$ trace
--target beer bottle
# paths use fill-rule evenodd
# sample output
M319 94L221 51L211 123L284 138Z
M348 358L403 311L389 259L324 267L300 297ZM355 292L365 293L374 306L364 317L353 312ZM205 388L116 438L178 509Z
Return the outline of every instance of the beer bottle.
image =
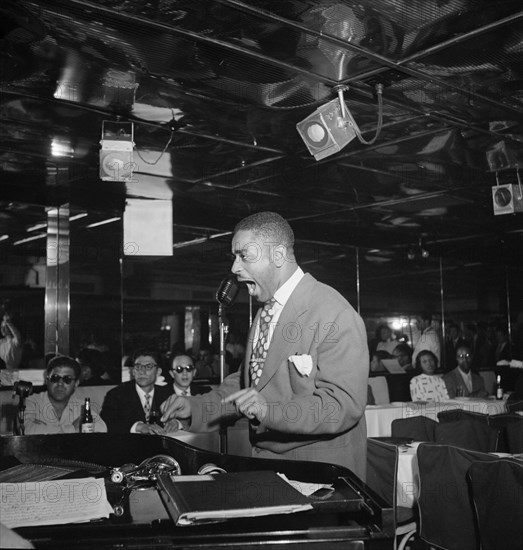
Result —
M81 420L81 424L80 429L81 433L91 433L94 431L94 427L93 418L91 410L90 398L86 396L82 415Z
M496 399L498 400L502 400L503 398L503 390L501 382L501 375L497 375L496 384Z

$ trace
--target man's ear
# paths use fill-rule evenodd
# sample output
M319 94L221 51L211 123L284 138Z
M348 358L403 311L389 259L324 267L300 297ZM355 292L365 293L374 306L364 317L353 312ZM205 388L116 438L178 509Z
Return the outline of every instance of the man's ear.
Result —
M273 259L274 263L278 268L282 266L285 262L287 258L287 248L283 245L278 245L274 248L273 253Z

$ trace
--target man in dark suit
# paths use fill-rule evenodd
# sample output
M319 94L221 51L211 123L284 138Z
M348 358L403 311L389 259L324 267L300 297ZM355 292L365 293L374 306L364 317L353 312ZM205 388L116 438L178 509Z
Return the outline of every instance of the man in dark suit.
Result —
M133 379L114 388L106 394L100 415L107 425L109 433L128 433L165 434L164 428L158 424L152 422L153 418L159 418L160 405L173 393L169 386L161 386L154 383L161 372L158 355L154 350L140 349L133 354L131 368Z
M364 479L366 462L366 427L364 413L367 396L369 361L366 331L361 318L340 293L299 269L294 254L294 234L288 223L277 213L263 212L247 217L236 226L232 242L232 252L235 259L231 269L239 281L245 283L250 294L264 305L253 322L246 349L245 361L240 369L226 378L218 388L202 396L187 397L173 396L162 405L163 421L184 420L190 425L190 431L206 431L219 428L222 421L244 416L249 419L253 457L330 462L347 467Z

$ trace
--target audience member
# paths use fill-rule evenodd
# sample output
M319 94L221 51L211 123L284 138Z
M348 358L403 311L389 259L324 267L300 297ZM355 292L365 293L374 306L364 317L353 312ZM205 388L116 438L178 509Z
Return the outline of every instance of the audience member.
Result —
M398 342L392 338L392 331L388 325L384 324L380 324L376 330L376 336L377 340L376 351L382 350L387 352L391 355L396 346L397 346Z
M112 389L106 395L102 407L101 416L107 424L109 433L127 433L164 434L166 430L158 423L151 423L157 418L159 423L160 406L173 392L169 386L160 386L154 383L161 372L158 354L153 349L141 348L133 353L131 371L134 379L123 383Z
M511 353L510 349L508 333L506 327L500 325L497 326L495 331L496 345L494 352L494 360L496 365L498 361L506 360L504 361L510 361L511 357Z
M219 378L220 374L219 363L216 359L213 347L207 343L201 346L196 363L197 375L198 378L204 378L208 379Z
M445 348L444 355L445 361L443 366L446 373L452 370L457 366L456 355L456 351L458 343L460 342L461 336L459 325L455 323L450 323L448 326L447 333L445 339Z
M417 355L423 350L428 350L433 352L439 363L441 359L441 350L440 337L436 327L432 319L432 315L429 313L422 313L416 320L418 328L421 333L419 338L415 345L412 357L412 361L415 363Z
M8 370L14 370L19 367L22 357L22 341L21 334L17 327L13 323L10 314L6 312L3 316L0 326L0 358L3 362Z
M193 360L189 355L183 354L179 354L172 358L172 365L170 369L170 373L173 380L173 386L174 394L181 396L187 396L203 394L211 391L211 386L203 386L192 382L196 374L196 369Z
M475 344L473 348L473 363L471 368L475 372L492 368L493 362L494 348L488 334L488 327L486 323L479 321L476 325L476 337Z
M463 343L458 346L456 353L456 357L458 366L456 368L444 375L443 379L445 383L450 398L461 397L486 397L488 393L485 388L484 381L481 376L471 371L471 366L473 358L472 347L467 343Z
M46 369L46 383L47 391L31 395L26 400L26 409L24 419L25 435L36 434L76 433L80 431L80 419L84 403L75 397L74 393L79 384L80 366L72 357L57 355L49 360ZM94 432L107 432L107 426L93 409Z
M76 359L80 365L81 370L80 379L80 386L88 385L89 386L105 384L107 382L101 378L104 370L104 360L100 351L90 348L81 348L77 354Z
M438 367L438 360L434 353L428 350L422 350L416 358L415 367L416 372L422 373L412 378L410 382L410 393L412 401L441 401L450 399L445 383L441 377L435 374Z
M245 354L245 347L237 333L231 331L228 335L228 340L226 346L225 345L226 352L230 353L229 366L229 374L237 371L241 364L244 358Z
M397 344L392 353L392 357L397 359L401 367L406 371L413 371L412 358L413 349L406 343L401 342Z
M372 356L370 362L370 372L386 372L385 368L381 362L382 359L390 359L392 358L391 354L386 351L382 350L376 350Z

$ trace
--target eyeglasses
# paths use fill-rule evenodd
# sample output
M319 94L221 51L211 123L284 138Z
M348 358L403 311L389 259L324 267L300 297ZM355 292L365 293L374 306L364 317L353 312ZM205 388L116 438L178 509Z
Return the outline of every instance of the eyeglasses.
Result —
M463 354L458 354L457 357L460 358L470 358L471 356L471 354L470 353L467 353Z
M142 371L151 372L153 368L154 370L158 365L154 363L142 364L137 364L135 363L132 368L136 371Z
M53 375L47 377L47 380L56 385L59 381L63 381L64 384L68 385L72 383L77 379L74 377L68 376L70 375L61 376L57 374L53 374Z
M175 367L170 368L172 369L170 370L179 374L181 373L185 370L187 372L191 372L196 368L192 365L179 365Z

